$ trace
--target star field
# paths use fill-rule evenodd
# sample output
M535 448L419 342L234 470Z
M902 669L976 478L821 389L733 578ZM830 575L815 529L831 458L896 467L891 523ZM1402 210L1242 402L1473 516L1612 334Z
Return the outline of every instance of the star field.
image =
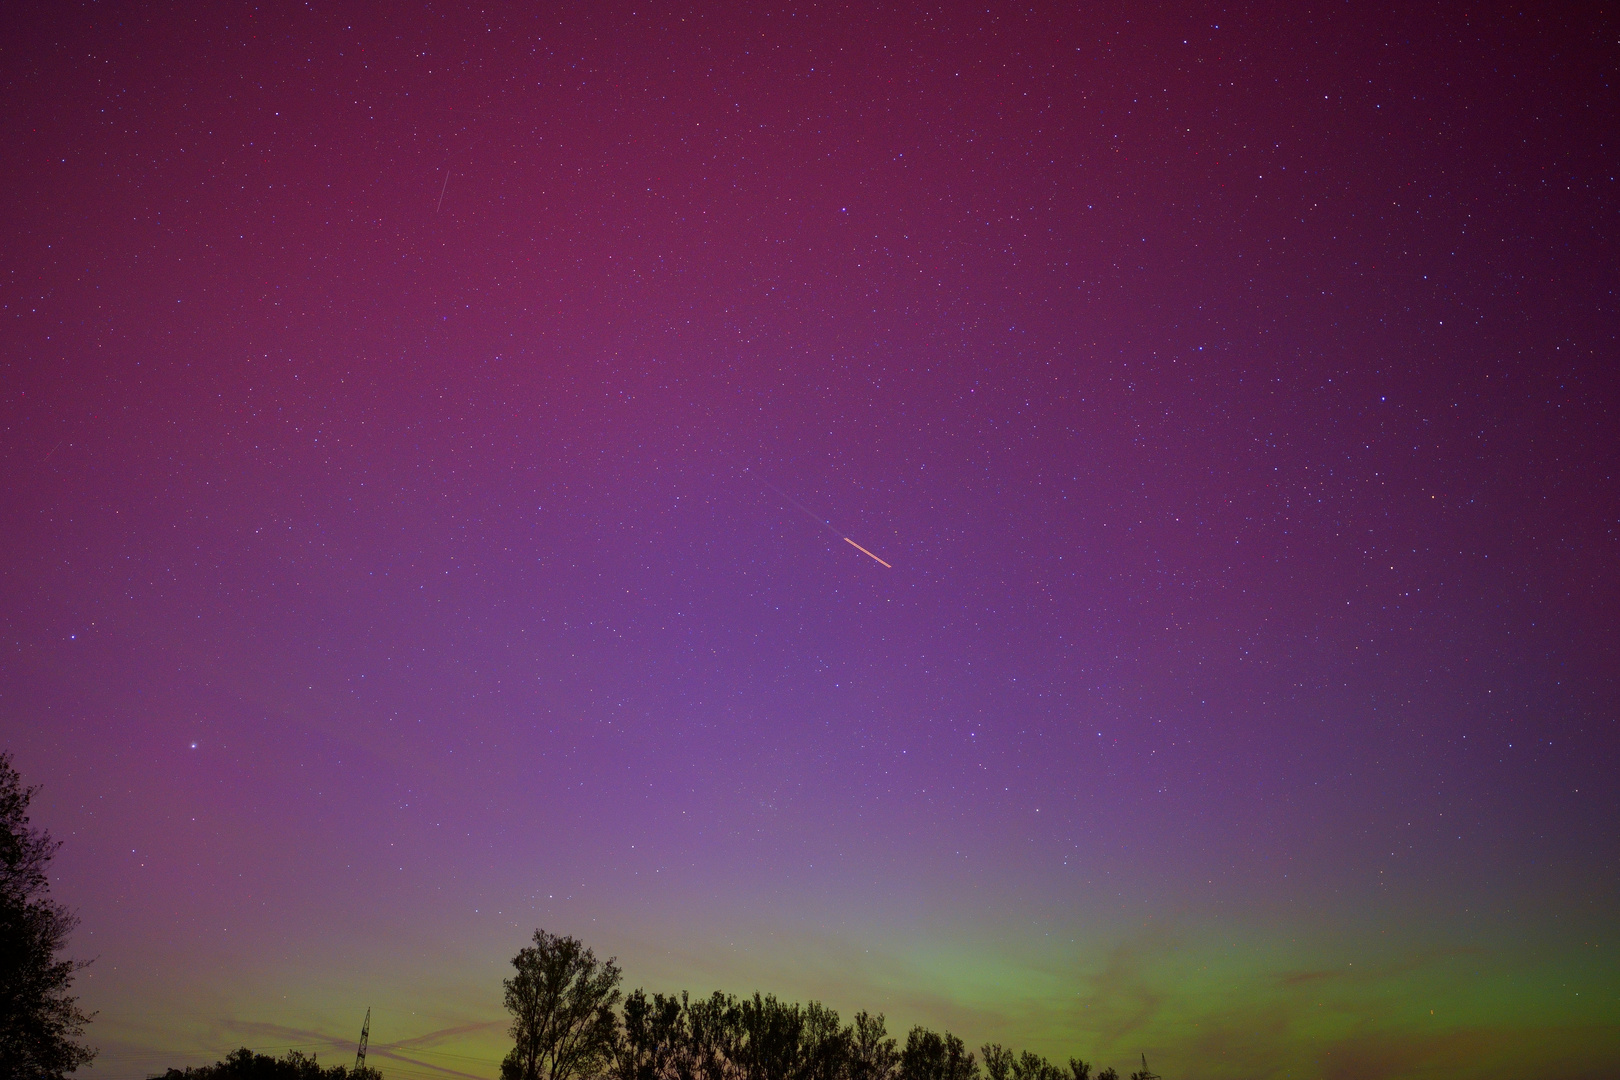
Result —
M107 1079L211 1060L239 1044L343 1060L370 1005L373 1063L404 1079L498 1073L503 966L536 926L579 936L650 990L764 990L1059 1055L1186 1076L1607 1076L1620 1061L1616 974L1617 569L1613 19L1510 7L1166 6L451 7L11 5L0 15L9 197L0 202L0 734L63 848L52 890L84 918L73 944Z

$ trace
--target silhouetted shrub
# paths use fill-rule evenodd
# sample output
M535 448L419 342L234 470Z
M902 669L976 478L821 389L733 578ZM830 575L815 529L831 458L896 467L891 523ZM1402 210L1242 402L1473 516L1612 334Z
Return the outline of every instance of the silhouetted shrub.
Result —
M208 1065L181 1069L171 1068L159 1075L162 1080L382 1080L382 1073L374 1068L349 1069L340 1065L324 1069L320 1067L314 1054L306 1055L294 1049L281 1059L264 1054L257 1054L244 1047L230 1053L221 1061Z

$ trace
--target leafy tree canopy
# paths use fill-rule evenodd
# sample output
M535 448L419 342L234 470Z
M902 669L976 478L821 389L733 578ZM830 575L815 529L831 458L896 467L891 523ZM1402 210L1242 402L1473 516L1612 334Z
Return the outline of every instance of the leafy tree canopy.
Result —
M613 1060L618 1023L614 1010L620 999L621 972L614 960L598 961L593 952L575 938L555 935L536 929L532 945L524 948L511 960L516 974L504 982L504 1004L513 1017L510 1032L515 1045L501 1065L501 1080L575 1080L594 1076Z
M502 1080L1121 1080L1111 1067L1094 1074L1092 1063L1070 1057L1065 1068L1033 1052L1016 1053L995 1043L981 1046L982 1064L956 1035L915 1026L901 1049L887 1032L884 1016L860 1012L846 1026L835 1011L814 1000L804 1006L757 993L746 999L717 991L706 998L634 990L620 1002L620 971L613 959L601 963L579 940L536 930L533 941L512 960L518 975L504 983L515 1045L502 1067ZM1160 1080L1143 1067L1131 1080Z
M370 1067L348 1069L341 1065L323 1069L319 1065L315 1054L306 1055L294 1049L281 1059L255 1052L244 1047L230 1053L222 1060L213 1064L184 1069L169 1068L162 1076L162 1080L382 1080L381 1071Z
M84 965L60 957L78 917L49 896L47 865L61 845L42 830L31 827L27 809L38 788L24 787L8 753L0 755L0 1076L58 1080L94 1059L95 1051L79 1041L92 1015L84 1013L70 992L74 975Z

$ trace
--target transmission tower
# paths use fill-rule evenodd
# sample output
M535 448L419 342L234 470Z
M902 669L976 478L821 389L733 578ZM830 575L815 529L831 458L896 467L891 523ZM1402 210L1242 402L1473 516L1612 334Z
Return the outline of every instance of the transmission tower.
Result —
M369 1038L369 1029L370 1009L368 1006L360 1035L354 1070L356 1074L364 1070Z

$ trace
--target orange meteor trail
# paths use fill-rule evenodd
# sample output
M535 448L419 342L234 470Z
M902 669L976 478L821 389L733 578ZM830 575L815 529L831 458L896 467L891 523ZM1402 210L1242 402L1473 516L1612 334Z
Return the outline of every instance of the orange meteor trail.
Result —
M846 543L850 544L858 550L867 555L887 568L892 568L892 566L848 537L843 537Z
M828 521L820 517L802 503L780 488L761 477L755 476L760 482L787 500L810 517L842 539L886 568L893 569L892 565L883 560L848 537L842 536L836 528Z

